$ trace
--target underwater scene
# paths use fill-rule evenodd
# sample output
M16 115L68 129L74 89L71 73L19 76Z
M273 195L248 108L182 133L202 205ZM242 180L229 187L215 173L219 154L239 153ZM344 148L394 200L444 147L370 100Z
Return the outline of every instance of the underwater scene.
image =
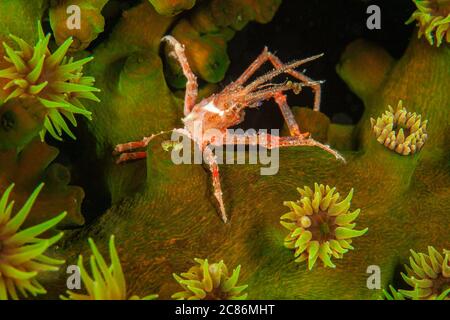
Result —
M81 0L0 0L0 300L152 300L237 300L450 300L450 0ZM267 313L267 305L248 303L234 310L234 314ZM180 314L202 314L183 305Z

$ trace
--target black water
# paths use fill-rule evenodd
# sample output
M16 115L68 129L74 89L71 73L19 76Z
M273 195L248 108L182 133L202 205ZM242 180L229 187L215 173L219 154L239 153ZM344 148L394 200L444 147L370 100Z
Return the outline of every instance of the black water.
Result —
M364 109L362 102L347 87L335 72L335 67L342 53L347 45L354 40L362 38L372 41L383 47L395 57L399 58L405 50L414 27L404 23L414 11L415 7L411 0L394 0L374 1L352 0L310 0L306 1L292 0L284 0L273 20L265 25L254 23L249 24L245 29L237 33L235 37L229 44L229 52L232 63L226 78L225 83L235 79L260 52L265 45L285 62L325 52L325 56L307 65L307 75L316 80L324 80L321 110L335 122L340 123L356 123L360 118ZM242 127L248 128L280 128L283 124L283 120L275 104L269 102L268 106L250 112ZM366 21L369 16L366 12L368 5L377 4L381 10L381 30L369 30L366 26ZM306 94L306 90L300 96L290 95L288 99L291 106L311 106L313 99L312 94Z

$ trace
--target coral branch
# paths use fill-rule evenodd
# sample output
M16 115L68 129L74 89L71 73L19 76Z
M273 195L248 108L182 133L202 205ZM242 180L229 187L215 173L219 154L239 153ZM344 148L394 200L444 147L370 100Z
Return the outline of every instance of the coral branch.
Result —
M149 0L150 2L154 7L157 12L162 15L173 16L178 14L185 10L189 10L190 9L195 5L196 1L197 0Z
M61 1L54 1L54 6L50 7L49 12L50 24L55 36L56 41L58 45L63 45L68 38L72 38L73 40L70 45L70 50L75 51L83 50L88 47L90 43L98 37L98 35L104 31L105 21L101 11L109 0L63 0ZM72 23L72 15L75 23L78 18L79 20L79 26L68 27L68 22ZM69 11L67 10L76 5L79 11Z

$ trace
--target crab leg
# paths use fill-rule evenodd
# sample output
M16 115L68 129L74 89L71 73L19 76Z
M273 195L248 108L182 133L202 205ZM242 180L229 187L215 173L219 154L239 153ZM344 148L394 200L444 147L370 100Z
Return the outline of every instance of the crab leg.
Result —
M137 141L120 144L116 145L115 150L114 148L113 154L119 154L128 151L146 147L154 136L153 135L149 137L144 137L141 141Z
M121 163L130 161L135 160L145 159L147 156L147 152L143 151L139 152L137 152L125 153L121 154L116 162L116 164L120 164Z
M331 148L327 145L321 143L311 138L306 139L300 136L283 137L271 136L268 139L269 143L267 144L264 142L259 144L269 149L286 147L301 146L308 146L317 147L331 154L338 160L345 162L345 159L336 151ZM260 139L263 138L263 142L265 137L260 137ZM270 135L265 135L268 136Z
M204 160L208 165L212 175L212 182L214 190L214 195L218 203L222 219L224 223L227 223L228 221L222 195L223 195L220 180L219 168L217 162L216 157L211 149L207 145L204 151Z
M305 146L318 147L331 154L337 159L345 162L345 159L336 151L331 148L327 145L321 143L311 138L304 138L301 134L300 136L280 137L268 134L262 133L258 134L242 135L233 134L227 132L224 137L224 141L232 142L227 144L236 145L240 144L249 145L258 145L268 149L280 148L284 147Z
M140 141L129 142L122 144L118 144L113 151L113 155L121 154L116 161L116 165L117 164L134 160L144 159L147 157L147 153L145 151L133 152L125 152L127 151L136 150L134 149L142 148L146 147L154 136L153 135L149 137L145 137Z
M303 138L307 138L309 135L309 133L304 133L302 134L293 114L291 109L287 103L286 96L278 89L273 91L269 90L265 93L261 94L258 98L262 100L266 100L272 98L276 101L285 120L290 132L291 136L300 136Z
M319 111L320 109L321 97L321 88L320 83L314 81L310 78L297 70L290 69L286 71L286 72L291 75L291 76L300 80L301 81L306 82L306 86L307 85L309 84L314 92L315 97L314 98L314 105L313 110L315 111ZM268 53L268 57L271 62L275 67L275 68L279 68L283 67L283 64L279 58L273 54L269 52Z
M308 133L302 134L293 114L291 108L288 106L286 96L279 92L275 94L274 98L280 109L288 127L290 132L291 136L301 136L305 138L310 134Z
M245 82L268 60L268 48L264 47L263 51L242 74L238 79L230 84L229 87L240 86L244 85Z
M137 150L135 149L143 148L147 147L151 140L157 136L164 134L171 131L162 131L157 134L153 134L149 137L145 137L139 141L130 142L116 145L112 155L120 155L116 162L117 164L128 161L142 159L146 158L147 154L146 152L135 152L125 153L128 151Z
M262 52L244 72L237 80L229 85L225 90L231 90L236 87L243 86L246 81L265 63L269 60L277 70L285 66L277 56L268 51L268 47L265 47ZM314 92L315 96L314 101L314 111L320 111L321 95L321 88L320 83L313 80L307 76L296 70L292 69L287 69L285 72L301 81L305 82L305 86L310 86ZM301 61L307 62L312 58L308 58Z
M160 40L162 41L166 41L173 46L175 56L178 60L182 68L183 74L187 79L185 95L184 108L184 115L187 116L191 111L195 105L197 98L198 93L198 89L197 80L189 65L187 58L186 58L184 45L178 42L173 36L167 35Z
M288 73L289 71L294 69L307 62L320 58L323 54L314 56L301 60L296 60L288 64L282 65L280 68L276 68L269 72L257 78L252 82L244 87L244 90L248 92L252 92L265 84L269 81L278 76L284 73ZM306 86L310 86L313 84L308 82L304 82L303 85ZM314 83L320 84L322 81L316 82Z

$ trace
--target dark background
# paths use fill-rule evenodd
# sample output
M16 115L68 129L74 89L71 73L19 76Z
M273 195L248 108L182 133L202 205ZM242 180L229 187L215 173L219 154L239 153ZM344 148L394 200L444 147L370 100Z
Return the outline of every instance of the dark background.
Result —
M230 57L231 65L224 82L225 84L235 79L257 56L266 45L285 62L307 57L323 52L326 56L305 65L307 75L316 80L327 80L322 86L322 98L321 111L331 118L333 122L349 124L358 122L364 110L363 104L347 87L334 70L346 46L355 39L362 38L375 42L390 52L395 58L399 58L404 51L414 28L413 24L406 26L405 22L415 10L412 0L393 0L375 1L353 0L284 0L272 21L265 25L251 23L241 31L230 41L228 50ZM259 109L247 111L246 120L241 126L245 128L282 128L283 120L276 104L269 102ZM381 30L369 30L366 26L366 21L369 16L366 11L370 4L377 4L381 9ZM288 95L288 103L292 106L312 106L313 96L309 90L304 90L299 96Z

